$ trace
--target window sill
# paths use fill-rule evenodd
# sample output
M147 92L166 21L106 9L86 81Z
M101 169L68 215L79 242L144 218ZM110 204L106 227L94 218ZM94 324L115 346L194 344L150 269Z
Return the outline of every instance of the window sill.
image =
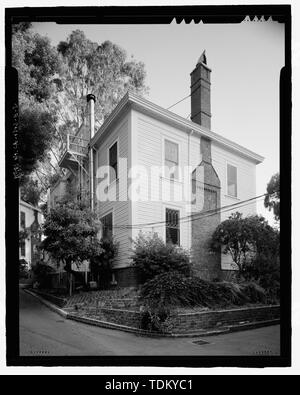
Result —
M107 187L108 187L109 189L115 185L113 184L117 184L119 182L119 178L116 178L116 179L109 183Z
M168 182L179 184L183 184L183 181L182 180L174 179L169 178L165 176L160 176L161 179L165 181L170 181Z
M225 194L223 195L227 198L229 198L233 200L240 201L241 199L237 197L231 195Z

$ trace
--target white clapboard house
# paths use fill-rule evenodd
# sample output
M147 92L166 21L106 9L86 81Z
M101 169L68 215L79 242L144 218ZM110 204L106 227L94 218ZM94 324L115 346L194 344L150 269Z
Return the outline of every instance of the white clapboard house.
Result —
M96 211L103 226L102 235L112 235L119 244L119 252L114 264L114 281L121 286L136 285L137 277L130 258L133 240L140 233L157 233L162 239L179 245L191 251L191 256L199 270L199 275L207 279L222 278L234 268L228 256L210 254L208 247L209 239L216 226L233 212L240 211L246 215L257 213L255 200L246 204L242 203L256 196L256 166L263 161L263 157L211 130L210 79L211 71L207 64L205 53L203 53L191 75L191 121L183 118L133 93L129 92L124 96L99 129L94 131L94 108L97 104L96 98L91 94L87 96L89 115L75 136L69 135L59 165L67 170L66 175L52 189L49 196L50 207L61 197L68 185L74 185L79 196L88 195L92 209ZM230 209L224 210L225 205Z

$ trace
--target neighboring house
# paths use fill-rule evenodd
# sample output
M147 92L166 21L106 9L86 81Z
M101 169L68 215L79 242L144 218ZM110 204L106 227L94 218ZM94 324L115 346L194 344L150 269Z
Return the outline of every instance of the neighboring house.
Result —
M119 245L119 253L114 265L114 278L120 286L129 286L136 283L136 273L130 261L132 242L140 232L151 233L157 232L164 240L177 244L191 251L191 256L201 277L210 279L223 278L225 272L232 269L232 263L228 256L210 254L208 246L210 237L218 224L229 216L231 212L240 211L246 215L256 213L255 199L251 204L221 212L218 208L239 203L256 196L256 166L263 161L263 157L227 139L211 130L210 86L210 70L207 65L204 52L191 75L191 121L181 117L130 92L125 95L97 132L93 130L93 110L95 99L92 94L87 96L91 115L76 136L68 136L68 141L60 163L61 167L69 169L62 183L77 184L78 197L90 190L91 207L97 212L102 222L104 236L112 234ZM58 183L51 196L59 196L58 190L63 185ZM105 172L101 166L109 166L116 171ZM110 195L110 200L98 199L101 194L105 196ZM132 200L127 197L139 192L139 196ZM156 173L156 167L164 167L160 174ZM187 192L195 195L181 198ZM152 178L151 171L157 176Z
M37 247L41 240L40 237L41 237L39 232L37 232L43 222L43 215L40 209L20 199L19 202L19 231L26 231L26 238L21 240L19 244L19 255L20 259L25 259L28 264L28 268L31 269L40 257L40 253L38 252Z

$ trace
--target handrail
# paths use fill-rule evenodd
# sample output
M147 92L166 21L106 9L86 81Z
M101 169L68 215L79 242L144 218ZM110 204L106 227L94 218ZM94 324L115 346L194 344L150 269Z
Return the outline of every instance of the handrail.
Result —
M67 150L81 155L86 155L87 153L87 147L89 142L87 139L77 136L69 134L67 134Z

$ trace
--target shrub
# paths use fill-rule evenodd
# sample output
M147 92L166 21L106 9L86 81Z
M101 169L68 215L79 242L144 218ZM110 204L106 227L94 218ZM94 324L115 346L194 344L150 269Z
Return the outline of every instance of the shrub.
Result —
M148 236L140 235L134 243L134 252L132 259L134 263L141 275L141 280L144 282L151 279L157 275L172 271L176 271L185 276L189 276L191 269L188 251L170 243L166 244L164 242L156 233L152 236Z
M143 302L147 307L152 308L161 309L165 309L176 306L189 306L193 303L190 299L189 284L188 278L184 277L181 273L177 272L167 272L155 276L154 278L148 281L142 286L140 296Z
M241 306L246 304L265 303L267 299L264 289L254 282L241 284L226 282L211 282L203 280L197 277L186 277L178 272L166 272L158 275L144 284L141 289L140 295L140 299L144 306L145 310L143 314L141 324L143 329L153 330L163 332L168 328L172 326L171 312L174 307L194 307L219 308L226 308L236 306Z
M22 258L23 259L19 259L19 277L22 278L28 278L29 273L29 269L28 264L26 260Z
M100 253L96 256L91 259L91 270L93 274L94 278L96 278L99 283L99 280L104 288L108 284L111 279L112 269L112 264L118 253L118 244L111 238L102 238L100 241Z
M159 332L163 333L168 331L167 325L166 325L170 319L170 312L168 309L162 308L161 309L155 308L151 308L153 309L148 309L143 312L141 319L141 329L147 330L155 332Z
M232 259L238 267L238 272L240 279L245 280L255 279L256 281L260 280L263 276L267 276L270 270L274 271L273 262L277 262L279 251L279 232L268 225L267 221L261 216L254 215L243 218L241 213L237 212L224 221L217 227L212 236L211 243L211 251L219 253L222 247L223 254L230 254Z
M246 295L250 302L253 303L265 303L266 301L266 293L264 289L259 285L254 282L249 282L251 283L246 283L241 285L242 292Z
M32 267L32 270L35 276L35 278L38 282L39 284L39 288L49 288L51 284L49 283L51 283L49 275L54 272L54 269L50 266L41 261L42 262L37 262L37 264Z

